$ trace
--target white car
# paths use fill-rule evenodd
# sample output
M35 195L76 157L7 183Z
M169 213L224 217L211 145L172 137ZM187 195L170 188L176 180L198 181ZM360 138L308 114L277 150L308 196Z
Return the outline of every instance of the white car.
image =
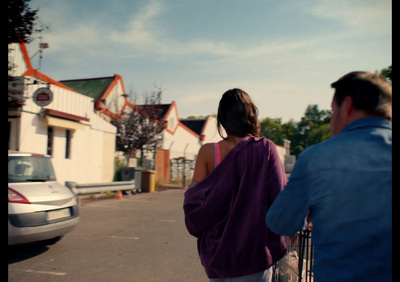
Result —
M45 240L49 242L55 242L62 238L65 234L73 230L79 221L79 210L75 195L71 190L63 185L59 184L56 180L50 157L46 155L8 151L8 245L13 245Z

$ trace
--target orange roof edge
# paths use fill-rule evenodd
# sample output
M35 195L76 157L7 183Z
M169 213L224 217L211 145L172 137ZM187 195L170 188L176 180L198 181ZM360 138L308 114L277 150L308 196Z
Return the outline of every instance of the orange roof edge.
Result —
M200 135L199 135L192 130L188 127L185 125L179 120L178 122L179 126L180 126L188 132L190 133L197 138L200 138Z
M203 127L200 135L204 135L204 132L207 127L207 126L210 121L209 122L210 118L210 115L207 115L206 120L206 121Z
M122 94L126 94L126 93L123 81L121 76L117 74L115 74L113 80L101 97L101 99L106 99L109 95L114 87L115 87L119 80L120 82L121 80L121 84L122 90L124 93Z
M127 94L125 88L123 81L123 79L121 75L116 75L118 74L115 75L117 79L121 80L121 83L122 89L124 93L122 94Z
M71 91L77 93L76 91L57 81L46 75L40 72L35 69L29 69L22 75L27 76L34 76L41 80L50 84L53 84L57 86Z
M23 55L24 59L25 62L28 70L33 68L31 64L31 62L28 54L27 49L25 45L26 44L21 41L19 45L20 45L20 48Z
M172 110L175 106L176 110L177 118L179 121L178 110L176 104L176 103L174 100L170 105L167 112L166 111L165 118L169 118L168 117L172 111Z
M22 75L25 76L34 76L43 81L60 87L77 93L77 92L63 84L38 71L32 67L32 66L25 43L21 41L19 44L20 44L21 51L23 55L23 57L27 67L27 71Z

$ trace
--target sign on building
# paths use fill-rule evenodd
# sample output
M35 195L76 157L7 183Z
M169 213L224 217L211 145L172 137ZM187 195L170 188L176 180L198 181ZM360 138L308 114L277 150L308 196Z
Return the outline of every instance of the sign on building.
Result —
M53 94L51 90L47 88L40 88L36 90L33 95L33 100L35 103L37 105L41 107L49 105L52 102L53 98Z

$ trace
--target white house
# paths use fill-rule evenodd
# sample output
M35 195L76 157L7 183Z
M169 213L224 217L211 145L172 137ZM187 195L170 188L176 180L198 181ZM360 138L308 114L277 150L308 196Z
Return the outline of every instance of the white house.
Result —
M167 122L167 127L163 133L163 141L162 148L170 150L170 157L171 159L184 157L185 159L194 160L196 157L201 146L206 143L215 142L222 140L217 131L216 123L216 119L211 116L203 119L189 120L183 120L179 119L178 111L176 103L174 102L168 105L168 110L163 119Z
M80 183L97 182L111 182L114 174L114 161L116 128L94 112L94 102L92 98L79 93L33 68L30 61L26 47L24 43L16 44L9 44L9 64L13 66L8 75L14 78L9 81L9 101L8 114L9 134L8 149L13 150L31 152L51 155L58 182L73 181ZM23 105L14 102L25 98ZM42 93L51 92L47 96Z
M159 148L169 151L169 159L183 158L194 160L202 144L206 142L213 142L221 140L216 130L216 120L213 116L202 120L203 126L201 132L197 132L182 122L179 118L176 102L166 104L152 105L162 108L161 115L157 118L166 122L167 128L162 132L160 140ZM92 98L95 103L95 108L98 115L109 121L113 118L119 118L124 111L129 111L136 107L140 107L144 105L133 105L128 101L122 77L116 74L114 76L106 77L91 78L67 80L61 80L60 82L74 90L87 96ZM154 154L146 154L147 158L152 159Z
M9 135L8 148L12 150L32 152L51 155L57 177L60 182L73 181L80 183L95 182L107 182L112 181L114 173L115 141L117 130L110 122L112 118L120 118L123 112L137 107L128 101L122 77L116 74L108 77L89 78L57 81L33 68L31 64L25 44L9 44L9 73L13 79L9 80L8 107L8 113ZM162 116L157 117L167 125L160 137L159 150L163 151L170 160L184 160L193 163L201 146L206 143L217 142L221 140L217 130L216 117L208 116L203 119L193 119L181 120L178 114L177 103L167 104L156 105L163 108ZM279 154L284 164L288 149L281 146L277 146ZM157 167L165 167L169 162L164 158ZM155 154L147 154L147 159L153 159ZM163 171L164 175L169 171ZM19 102L24 100L23 105Z

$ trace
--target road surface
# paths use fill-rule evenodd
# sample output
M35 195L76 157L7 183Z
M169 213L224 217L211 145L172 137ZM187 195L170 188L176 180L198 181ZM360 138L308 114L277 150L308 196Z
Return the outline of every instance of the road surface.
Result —
M39 244L12 247L8 247L8 271L9 281L27 281L31 282L42 281L123 281L144 282L148 281L171 282L205 282L209 281L200 262L196 247L196 239L187 233L184 223L184 217L182 208L184 189L171 189L161 192L147 193L125 196L123 200L109 199L84 202L80 209L80 222L75 230L68 234L60 241L53 245L46 246Z

